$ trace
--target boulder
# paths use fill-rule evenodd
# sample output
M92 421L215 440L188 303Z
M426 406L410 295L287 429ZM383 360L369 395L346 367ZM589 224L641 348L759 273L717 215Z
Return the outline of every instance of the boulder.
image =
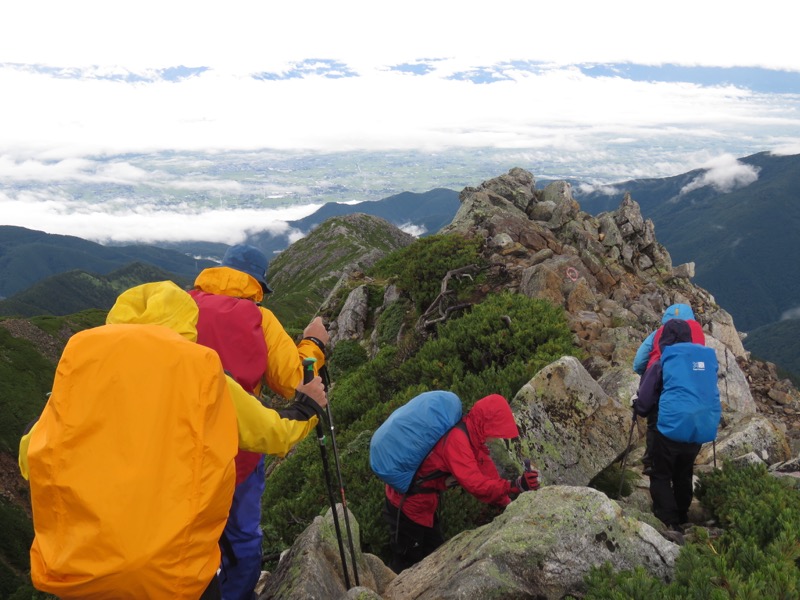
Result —
M696 464L713 464L715 452L718 465L726 459L735 459L749 453L756 453L767 465L788 460L792 456L785 434L772 421L758 414L724 414L724 420L734 421L720 429L715 444L705 444L697 458Z
M679 547L665 539L651 526L623 515L620 506L599 491L585 487L549 486L538 491L523 494L490 523L474 530L464 532L450 540L423 561L404 571L388 585L383 595L386 600L408 599L433 600L472 598L501 598L560 599L573 595L579 597L587 591L584 579L591 569L609 562L616 571L641 566L650 575L667 582L672 576Z
M575 357L564 357L542 369L520 389L510 404L520 430L520 436L516 450L520 457L530 458L542 473L542 480L548 483L575 485L586 485L625 449L631 416L630 405L625 406L608 396Z
M351 598L360 596L347 596L332 511L328 509L324 516L318 516L295 541L293 545L281 559L276 569L267 580L265 587L257 600L307 600L311 598L330 599ZM360 551L359 527L352 513L348 513L356 556L360 585L377 594L366 598L379 597L385 587L396 575L377 558ZM342 505L338 503L337 508L349 571L351 586L356 583L350 560L349 546L344 525L344 514Z
M331 326L330 337L330 347L333 348L340 340L353 339L357 340L362 338L364 333L368 314L368 294L366 285L360 285L351 291L347 299L336 320L335 324Z

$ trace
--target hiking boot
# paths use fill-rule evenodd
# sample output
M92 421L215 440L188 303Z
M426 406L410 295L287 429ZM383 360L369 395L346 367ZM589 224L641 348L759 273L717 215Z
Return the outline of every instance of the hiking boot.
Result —
M662 531L662 536L666 539L680 546L684 546L685 540L683 533L679 529L679 527L675 526L677 527L672 527L663 532Z
M674 544L676 544L679 546L683 546L684 539L683 538L683 534L679 531L675 531L671 529L667 529L664 533L660 534Z

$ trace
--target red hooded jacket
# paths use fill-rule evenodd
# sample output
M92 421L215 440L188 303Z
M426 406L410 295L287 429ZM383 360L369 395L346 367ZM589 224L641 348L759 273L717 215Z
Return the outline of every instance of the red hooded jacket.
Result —
M486 442L488 438L516 438L519 434L513 415L506 399L500 395L494 394L477 401L464 419L468 434L457 427L453 429L438 442L423 462L417 473L418 477L423 477L436 471L440 471L451 474L460 486L482 502L505 507L510 501L509 493L511 486L509 481L501 478L490 456ZM396 508L402 506L401 510L409 519L423 526L432 527L439 500L439 493L422 493L406 495L404 502L403 495L386 485L386 497ZM440 477L423 483L422 487L429 488L440 492L447 488L446 477Z

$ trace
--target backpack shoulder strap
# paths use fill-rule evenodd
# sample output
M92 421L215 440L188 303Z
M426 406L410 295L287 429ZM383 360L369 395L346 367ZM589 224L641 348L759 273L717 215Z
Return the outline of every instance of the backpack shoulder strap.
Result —
M411 485L405 495L411 495L421 493L439 493L442 491L422 486L423 483L440 478L449 476L451 473L441 470L436 470L424 476L420 477L416 475ZM462 419L446 432L442 438L443 441L448 437L453 430L458 429L464 432L468 440L470 439L466 424Z

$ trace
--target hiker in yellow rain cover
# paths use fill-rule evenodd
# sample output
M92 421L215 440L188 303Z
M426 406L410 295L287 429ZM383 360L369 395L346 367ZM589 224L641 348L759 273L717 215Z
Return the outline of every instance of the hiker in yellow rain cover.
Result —
M20 441L20 471L30 482L35 537L30 551L33 586L64 599L130 599L157 598L207 600L221 597L217 573L220 563L219 543L233 498L237 448L282 456L316 427L318 411L328 403L319 377L300 390L305 394L282 414L264 406L225 374L217 352L196 343L198 307L190 295L171 282L156 282L131 288L121 295L108 314L106 325L80 332L69 340L58 364L52 392L41 415Z

